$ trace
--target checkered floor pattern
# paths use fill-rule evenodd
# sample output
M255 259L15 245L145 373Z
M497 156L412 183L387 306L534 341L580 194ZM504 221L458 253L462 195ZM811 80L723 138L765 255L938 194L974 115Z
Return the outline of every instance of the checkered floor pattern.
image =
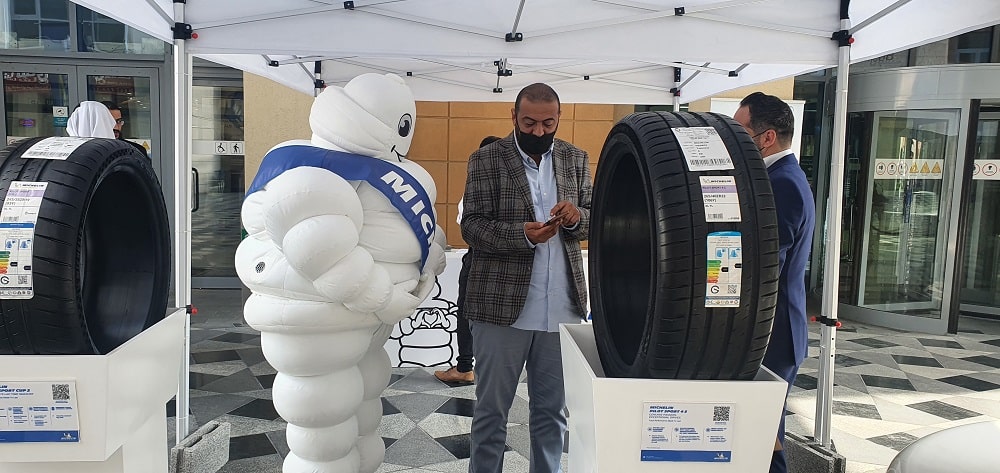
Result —
M848 473L883 472L897 452L914 440L950 426L1000 418L1000 323L963 318L959 335L949 336L913 334L848 322L838 335L834 397L833 438L838 451L848 459ZM216 311L204 307L192 323L191 412L197 425L213 419L232 423L230 461L221 472L279 473L283 457L288 451L284 436L285 424L272 406L270 389L275 373L262 356L259 334L242 324L235 306ZM379 431L387 446L386 460L379 472L434 472L457 473L467 471L471 417L475 401L474 386L450 386L433 378L432 369L395 368L391 383L383 395L383 418ZM815 412L818 360L818 333L814 327L809 353L788 399L787 430L811 437ZM528 414L526 386L521 385L510 416L505 472L527 472ZM173 415L173 403L167 409Z

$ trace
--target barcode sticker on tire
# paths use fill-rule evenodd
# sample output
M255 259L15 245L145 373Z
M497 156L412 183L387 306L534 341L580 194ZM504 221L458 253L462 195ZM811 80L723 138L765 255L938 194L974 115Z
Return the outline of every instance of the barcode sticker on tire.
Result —
M712 170L730 170L734 168L730 153L716 130L712 127L686 127L671 129L681 149L690 172L696 172Z
M701 191L706 218L706 222L741 222L741 211L737 184L734 176L700 176Z
M52 399L56 401L65 401L70 399L70 393L68 384L52 384Z
M45 159L64 160L77 149L92 138L74 137L51 137L41 140L33 145L20 156L23 159Z
M730 421L731 406L714 406L714 410L713 419L714 422L726 422Z

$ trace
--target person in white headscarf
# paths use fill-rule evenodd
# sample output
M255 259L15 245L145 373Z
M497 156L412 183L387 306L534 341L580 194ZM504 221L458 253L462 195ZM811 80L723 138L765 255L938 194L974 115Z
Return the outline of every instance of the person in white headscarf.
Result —
M106 106L97 101L83 101L75 111L70 116L67 123L67 132L69 136L78 137L115 138L114 132L115 120Z

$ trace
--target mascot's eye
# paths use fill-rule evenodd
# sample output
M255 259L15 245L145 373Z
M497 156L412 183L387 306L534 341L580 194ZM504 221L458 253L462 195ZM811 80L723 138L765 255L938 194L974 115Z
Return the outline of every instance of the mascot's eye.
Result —
M265 263L264 262L260 262L256 265L255 269L257 273L260 273L264 271L265 267Z
M398 125L398 132L401 137L406 137L410 134L412 127L412 118L410 114L404 114L401 118Z

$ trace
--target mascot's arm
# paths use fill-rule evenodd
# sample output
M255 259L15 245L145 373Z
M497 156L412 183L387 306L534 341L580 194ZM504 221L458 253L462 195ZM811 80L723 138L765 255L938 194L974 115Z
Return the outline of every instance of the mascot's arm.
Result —
M463 202L464 209L461 223L462 235L466 242L477 251L493 253L508 253L512 252L533 253L533 248L527 240L524 230L524 222L508 222L495 219L499 212L498 206L503 204L498 201L501 197L496 185L504 171L501 161L481 151L476 151L470 158Z
M318 292L332 301L344 303L349 309L361 312L373 312L384 309L389 302L393 287L387 271L375 263L370 253L358 245L359 231L363 222L362 206L353 186L341 177L327 170L309 167L298 167L286 171L268 183L265 188L268 205L264 207L264 222L266 233L281 250L291 267L311 281Z
M388 306L376 312L377 317L384 323L392 325L412 314L429 295L435 286L436 277L442 273L446 264L445 254L444 250L446 241L443 230L437 225L430 247L428 257L416 287L411 291L407 291L402 284L397 284L394 288Z

